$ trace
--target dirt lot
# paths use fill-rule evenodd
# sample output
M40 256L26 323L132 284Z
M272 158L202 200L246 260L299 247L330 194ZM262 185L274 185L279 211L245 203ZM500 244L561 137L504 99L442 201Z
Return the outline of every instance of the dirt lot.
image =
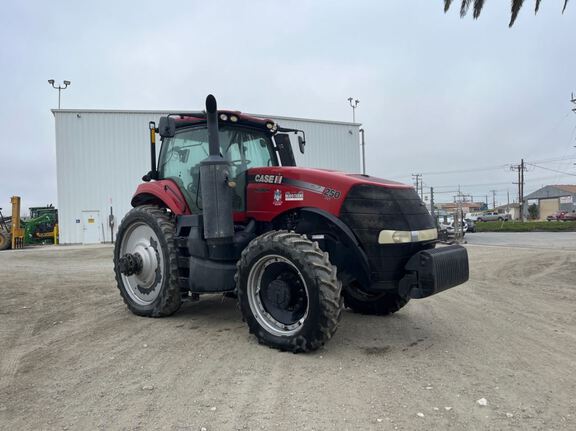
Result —
M113 282L110 247L84 248L65 247L0 253L0 429L166 429L199 430L272 429L276 430L311 429L397 430L416 429L576 429L576 251L546 250L470 245L471 282L426 300L414 301L393 317L369 317L346 312L337 334L325 348L313 354L299 355L278 352L259 345L242 322L234 300L213 296L185 305L175 317L155 320L132 316L122 304ZM486 407L476 401L486 398Z

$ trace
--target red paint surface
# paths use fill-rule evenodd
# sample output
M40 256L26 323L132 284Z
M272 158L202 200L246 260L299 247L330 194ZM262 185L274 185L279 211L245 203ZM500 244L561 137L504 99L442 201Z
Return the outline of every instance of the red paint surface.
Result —
M248 176L261 175L270 175L281 176L285 179L297 180L323 187L327 187L340 194L338 198L332 197L306 189L297 185L285 184L274 184L251 182L247 184L246 199L247 211L234 213L234 221L240 223L252 218L258 221L270 221L286 211L298 208L309 207L321 209L338 217L340 210L345 198L352 186L360 184L369 184L387 188L412 188L412 186L367 176L353 176L337 171L318 169L294 167L261 167L248 170ZM161 200L175 215L185 215L191 213L184 196L174 181L168 180L160 180L139 185L134 197L143 194L151 195ZM300 192L304 194L302 200L286 201L286 193L296 194ZM275 200L276 190L280 192L281 200Z
M330 198L322 194L311 191L301 187L288 184L249 183L247 189L247 217L262 221L270 221L282 213L296 208L309 207L318 208L338 216L345 198L352 186L359 184L369 184L389 188L412 188L412 186L367 176L352 176L342 172L329 170L294 167L263 167L261 168L253 168L248 171L248 175L282 175L283 179L299 180L329 188L340 193L339 198ZM303 192L304 196L302 201L286 201L286 192L291 193ZM282 198L281 202L275 201L274 196L276 189L280 191Z
M133 200L140 195L150 195L155 197L162 201L175 215L190 214L190 209L189 209L184 196L175 182L171 180L159 180L140 184L137 189L133 197Z

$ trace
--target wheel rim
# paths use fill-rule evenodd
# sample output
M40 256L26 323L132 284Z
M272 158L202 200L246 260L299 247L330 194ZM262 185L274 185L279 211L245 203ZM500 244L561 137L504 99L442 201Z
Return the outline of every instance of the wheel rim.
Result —
M309 297L307 285L299 269L287 258L277 255L266 255L258 260L251 268L247 281L247 294L249 305L254 315L264 329L271 334L279 336L290 336L299 331L303 325L309 313Z
M134 302L141 305L148 305L155 301L159 295L163 280L164 275L162 270L164 262L164 257L158 237L151 227L147 223L139 222L131 225L127 230L122 240L120 251L120 257L129 254L139 254L142 260L142 268L135 274L129 276L121 274L123 284L127 293Z

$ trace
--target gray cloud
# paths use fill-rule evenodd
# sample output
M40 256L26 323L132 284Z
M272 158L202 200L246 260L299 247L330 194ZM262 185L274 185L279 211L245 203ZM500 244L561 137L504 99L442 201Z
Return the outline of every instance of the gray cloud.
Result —
M21 194L24 207L56 202L54 140L54 119L49 110L57 104L57 93L45 81L50 78L71 80L73 85L62 93L63 108L159 109L198 109L208 91L217 95L222 106L250 112L340 120L352 118L346 99L351 95L361 100L356 117L366 128L368 169L374 175L409 180L412 172L438 172L519 162L521 157L532 160L576 157L574 134L576 116L570 113L569 94L576 89L576 60L572 54L576 25L576 14L569 8L564 16L553 8L543 8L535 18L526 7L513 28L508 30L508 6L489 1L479 21L458 18L458 13L443 14L442 2L301 2L297 1L205 2L111 2L60 2L56 5L38 1L5 4L0 21L0 65L3 87L0 111L5 127L0 162L0 206L8 207L11 194ZM426 185L453 186L460 184L503 183L498 185L468 187L463 190L480 196L498 188L498 199L503 203L508 188L515 197L514 174L505 169L423 177ZM527 174L527 192L547 182L575 183L574 178L535 168ZM570 159L544 165L551 169L575 171Z

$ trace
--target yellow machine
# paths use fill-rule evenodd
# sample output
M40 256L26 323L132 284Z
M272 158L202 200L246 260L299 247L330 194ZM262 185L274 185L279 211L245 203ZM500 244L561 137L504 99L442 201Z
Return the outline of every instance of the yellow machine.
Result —
M0 211L0 251L9 248L16 249L20 249L29 244L45 244L51 242L58 244L58 233L57 214L56 209L51 206L30 208L30 218L23 221L20 216L21 208L21 198L17 196L11 197L12 211L12 216L4 218Z

